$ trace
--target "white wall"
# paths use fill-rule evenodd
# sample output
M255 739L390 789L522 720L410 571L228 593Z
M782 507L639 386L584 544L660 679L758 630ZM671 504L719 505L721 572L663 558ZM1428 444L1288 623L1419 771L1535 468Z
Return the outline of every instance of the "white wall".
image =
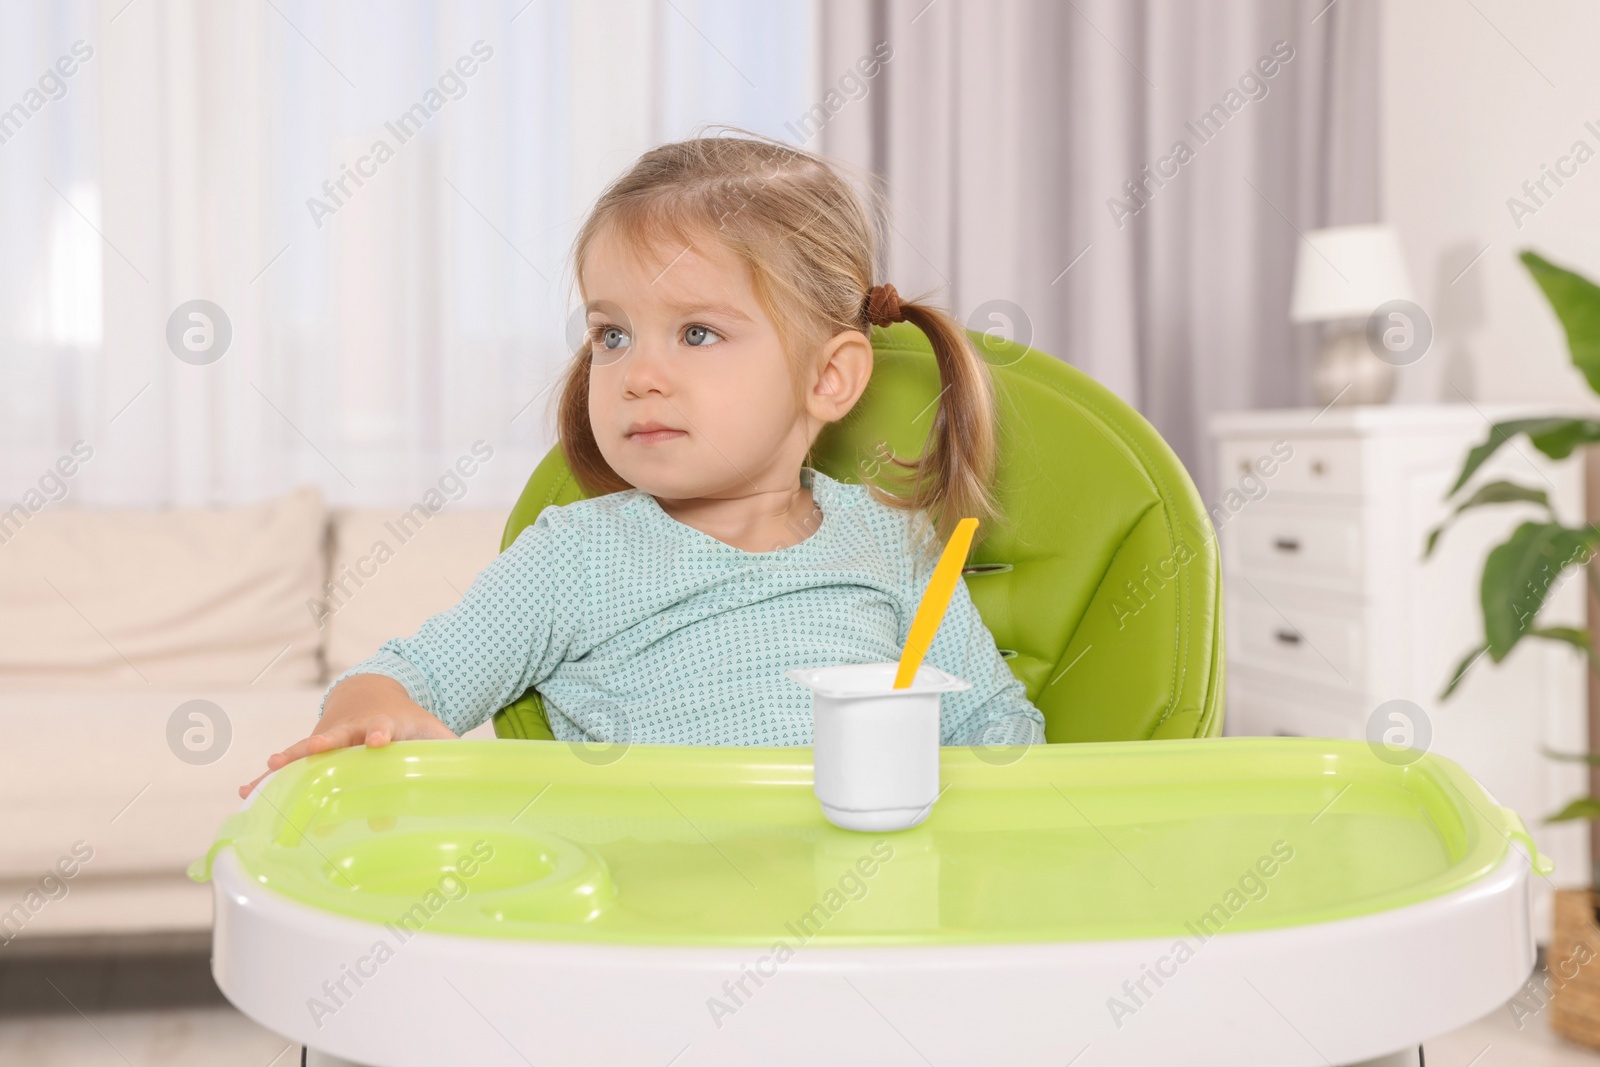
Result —
M1420 301L1436 323L1435 346L1419 364L1403 371L1396 399L1462 402L1452 382L1472 401L1533 401L1572 408L1600 408L1570 363L1560 326L1516 255L1527 247L1600 283L1600 5L1587 0L1383 0L1383 212L1397 228ZM1558 161L1581 139L1596 154L1536 209L1516 226L1506 202ZM1453 285L1451 281L1486 244L1489 250Z

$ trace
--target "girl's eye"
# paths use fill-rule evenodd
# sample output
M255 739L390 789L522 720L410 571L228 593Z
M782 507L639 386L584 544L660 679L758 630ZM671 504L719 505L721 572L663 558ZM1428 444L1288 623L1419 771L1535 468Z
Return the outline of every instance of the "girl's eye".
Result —
M589 343L592 347L597 346L613 351L628 346L628 336L626 331L613 325L599 324L590 327L589 334Z
M709 337L721 340L720 335L710 328L702 325L692 325L685 330L685 340L691 347L707 347L712 343L704 340Z

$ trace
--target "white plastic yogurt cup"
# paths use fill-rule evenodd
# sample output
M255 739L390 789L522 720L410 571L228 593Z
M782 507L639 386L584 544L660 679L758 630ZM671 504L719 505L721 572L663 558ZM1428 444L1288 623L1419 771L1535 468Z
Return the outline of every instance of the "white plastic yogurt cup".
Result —
M841 828L864 831L900 830L915 826L926 818L939 794L940 754L940 693L970 689L970 684L927 664L920 666L909 688L892 689L898 663L889 662L787 670L784 675L812 690L814 730L814 790L827 820Z

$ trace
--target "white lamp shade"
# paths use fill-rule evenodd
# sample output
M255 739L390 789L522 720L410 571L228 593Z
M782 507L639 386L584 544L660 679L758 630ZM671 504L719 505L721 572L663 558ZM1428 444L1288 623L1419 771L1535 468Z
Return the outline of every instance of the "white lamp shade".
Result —
M1341 318L1365 317L1381 304L1394 299L1414 299L1394 230L1384 225L1354 225L1310 231L1299 244L1290 318L1295 324Z

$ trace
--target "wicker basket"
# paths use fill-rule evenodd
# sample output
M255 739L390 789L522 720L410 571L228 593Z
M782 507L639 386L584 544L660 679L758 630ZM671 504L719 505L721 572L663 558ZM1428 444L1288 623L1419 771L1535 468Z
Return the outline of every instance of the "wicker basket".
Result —
M1571 1040L1600 1049L1600 926L1596 922L1595 908L1600 904L1600 897L1588 890L1558 889L1555 893L1552 937L1547 952L1548 984L1553 994L1550 1007L1550 1025L1554 1031Z

